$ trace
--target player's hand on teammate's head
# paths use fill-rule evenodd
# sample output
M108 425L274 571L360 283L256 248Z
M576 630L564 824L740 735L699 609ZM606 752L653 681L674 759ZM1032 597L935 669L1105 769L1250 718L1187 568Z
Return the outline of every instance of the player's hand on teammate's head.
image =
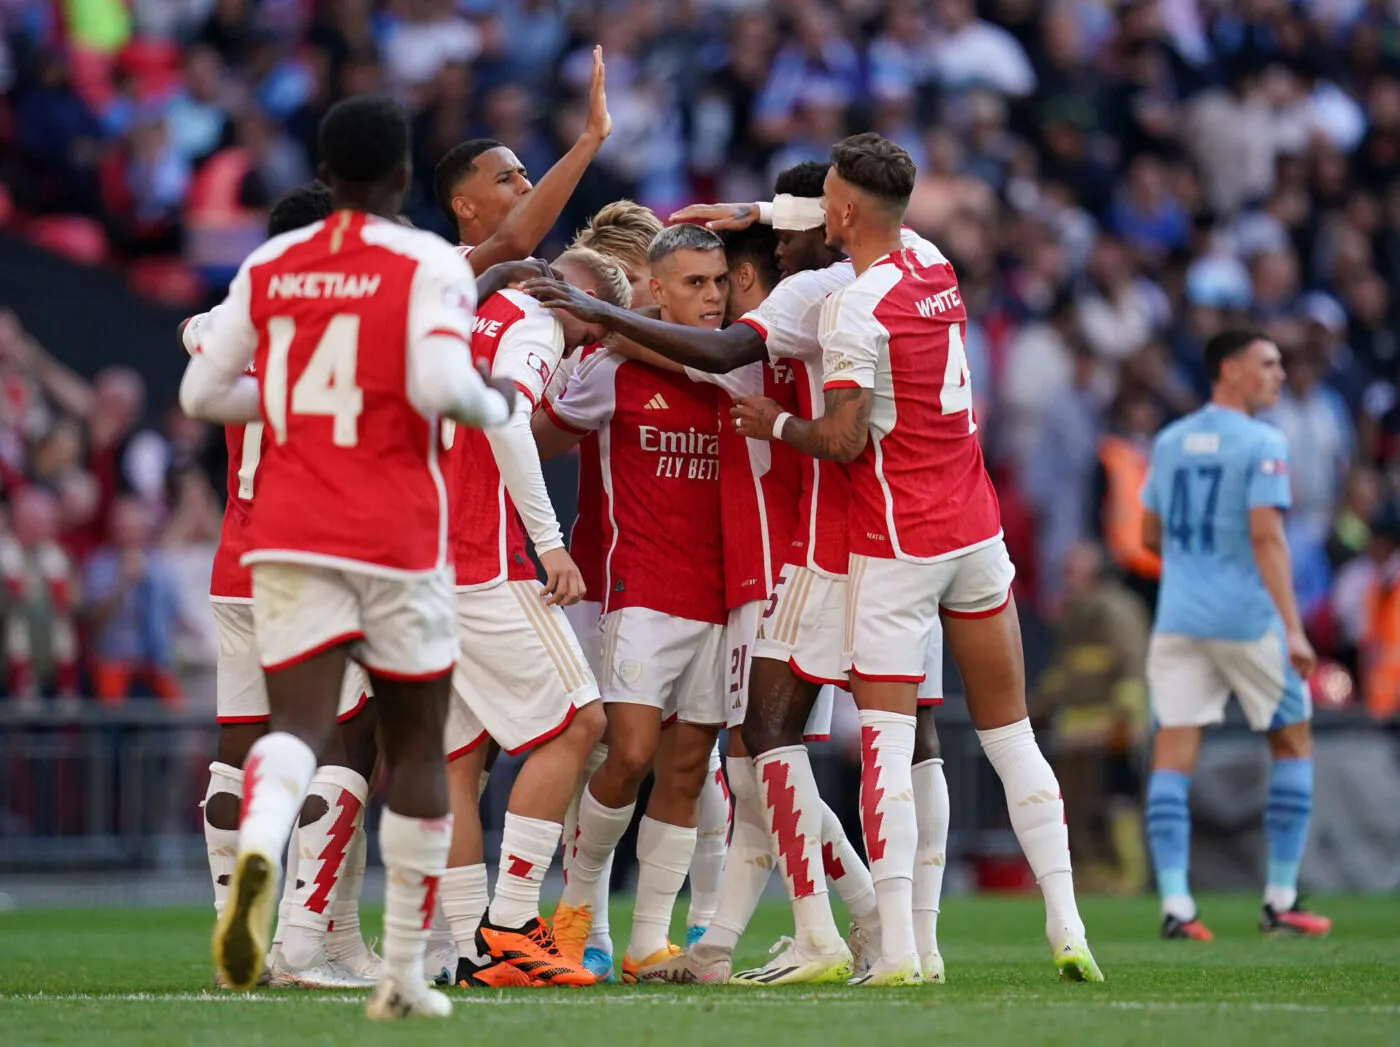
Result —
M482 301L499 291L507 288L519 290L526 281L539 278L554 278L556 275L546 260L537 258L524 259L500 262L485 269L477 278L478 299Z
M485 384L497 391L506 401L508 412L513 414L515 408L517 393L517 387L511 379L502 377L500 378L492 376L489 365L483 360L477 360L475 365Z
M606 323L610 305L560 280L552 278L537 278L528 281L522 285L521 290L529 294L547 308L564 310L586 323Z
M588 102L588 112L584 135L596 137L600 142L609 137L612 127L612 119L608 110L605 89L605 70L601 46L595 46L593 53L593 64L590 82Z
M717 204L698 204L690 205L670 215L669 221L673 223L682 222L701 222L705 228L713 231L740 230L750 227L758 220L759 214L758 206L753 203L721 203Z
M1311 676L1317 665L1317 656L1304 631L1300 628L1290 632L1287 637L1289 660L1293 667L1299 674L1305 680Z
M578 603L586 595L586 586L579 570L566 549L561 547L540 555L539 559L546 572L546 580L542 595L546 603L561 606L568 606Z
M737 400L730 412L732 423L739 434L748 438L762 440L773 440L773 425L782 409L774 400L764 397L745 397Z

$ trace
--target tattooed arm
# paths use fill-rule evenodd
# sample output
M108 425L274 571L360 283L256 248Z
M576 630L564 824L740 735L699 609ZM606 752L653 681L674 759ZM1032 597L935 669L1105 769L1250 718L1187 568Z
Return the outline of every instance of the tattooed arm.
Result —
M871 409L872 390L850 386L839 386L824 390L824 416L815 420L805 420L790 415L784 420L780 438L774 432L774 424L782 412L777 402L761 397L748 397L738 401L731 411L736 431L751 439L779 439L809 456L824 460L848 463L859 457L867 444Z

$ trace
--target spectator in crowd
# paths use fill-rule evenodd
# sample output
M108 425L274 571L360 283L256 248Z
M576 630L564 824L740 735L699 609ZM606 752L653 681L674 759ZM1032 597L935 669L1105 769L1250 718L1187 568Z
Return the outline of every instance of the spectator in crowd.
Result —
M78 655L75 615L78 595L74 567L68 555L58 542L59 510L57 497L45 487L31 485L18 491L11 501L11 529L0 537L0 572L3 576L3 613L8 693L14 698L31 701L43 694L52 694L64 699L75 699L79 692Z
M1055 627L1055 649L1049 666L1038 681L1031 699L1031 716L1048 730L1052 763L1063 790L1077 877L1087 888L1137 895L1146 885L1147 865L1141 818L1141 782L1135 758L1145 738L1148 722L1145 664L1150 617L1136 596L1106 573L1099 547L1082 543L1070 547L1062 561L1065 608Z
M133 696L133 687L145 687L148 693L168 703L177 703L183 694L174 673L174 647L181 616L178 583L163 553L154 546L155 531L152 508L140 498L124 494L112 505L108 542L90 557L83 570L83 600L89 633L90 668L95 696L102 702L117 703Z

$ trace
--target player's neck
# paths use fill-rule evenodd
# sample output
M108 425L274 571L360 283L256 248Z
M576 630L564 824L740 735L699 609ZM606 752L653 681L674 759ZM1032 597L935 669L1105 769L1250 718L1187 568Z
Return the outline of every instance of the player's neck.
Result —
M337 211L359 212L393 221L399 215L400 205L397 199L379 198L375 193L363 196L347 194L335 196L333 204Z
M1218 389L1213 391L1210 403L1213 406L1238 412L1250 417L1254 414L1248 407L1243 398L1232 394L1228 390Z
M900 229L896 227L892 230L885 228L868 228L858 229L855 236L843 245L858 276L878 260L899 250L902 245Z

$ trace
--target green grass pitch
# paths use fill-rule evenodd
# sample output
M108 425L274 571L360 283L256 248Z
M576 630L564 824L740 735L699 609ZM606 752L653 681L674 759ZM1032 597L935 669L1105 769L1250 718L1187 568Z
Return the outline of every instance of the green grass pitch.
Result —
M454 993L456 1012L449 1022L373 1025L362 1017L363 994L263 991L245 995L211 991L207 941L211 915L204 909L23 911L0 914L0 1045L52 1044L116 1047L138 1044L253 1045L501 1044L513 1047L674 1044L683 1047L892 1047L899 1044L1099 1047L1160 1044L1193 1047L1300 1047L1400 1045L1400 905L1392 898L1319 900L1317 908L1336 919L1336 931L1326 941L1264 940L1255 927L1255 898L1207 897L1202 904L1218 939L1210 944L1159 941L1154 901L1090 899L1083 906L1092 945L1109 981L1100 987L1056 982L1042 931L1042 908L1036 898L949 898L939 925L949 984L898 990L689 988L658 986ZM740 948L739 961L756 964L791 921L783 904L765 904ZM612 927L626 935L628 913L619 908Z

